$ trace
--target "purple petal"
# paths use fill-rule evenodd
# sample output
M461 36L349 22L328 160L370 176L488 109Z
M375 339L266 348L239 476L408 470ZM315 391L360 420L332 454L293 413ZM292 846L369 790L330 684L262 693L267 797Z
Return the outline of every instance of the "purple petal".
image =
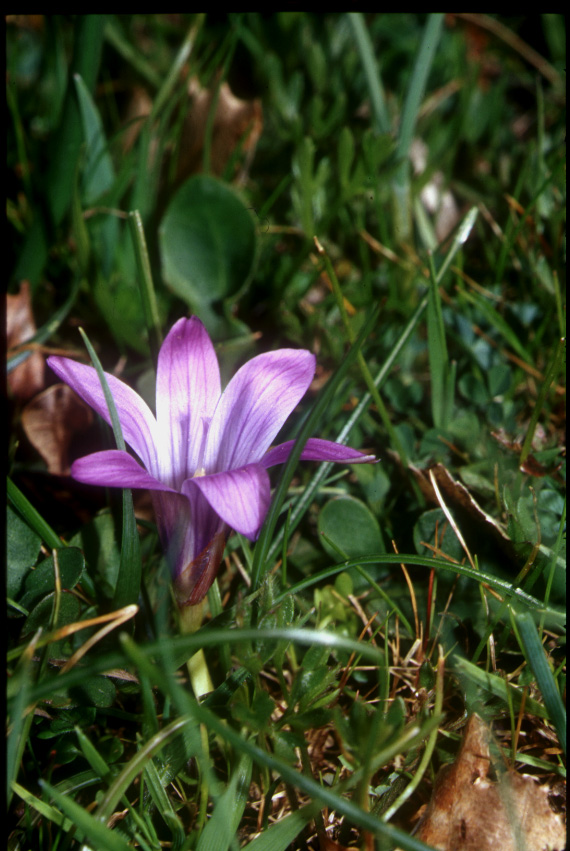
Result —
M229 470L260 461L287 418L308 389L315 370L315 358L309 351L284 349L257 356L245 364L234 376L223 393L212 420L206 447L204 466L207 473Z
M110 487L117 487L169 491L173 490L152 476L131 456L126 452L118 450L106 450L89 455L77 460L71 466L71 476L82 483Z
M159 441L162 459L161 478L179 490L185 479L191 477L200 466L208 425L220 397L221 389L218 361L213 346L204 326L199 319L193 317L189 319L181 319L174 324L161 347L158 360L156 394L156 406Z
M232 528L251 539L256 537L268 511L270 500L270 486L269 477L264 467L258 464L251 464L240 469L188 479L182 486L183 493L190 494L193 488L201 492L215 512Z
M217 534L222 533L226 538L228 529L198 489L190 489L190 496L172 492L156 491L151 492L156 520L163 548L169 564L172 574L175 579L205 550ZM191 590L186 581L186 589L189 594Z
M309 438L306 443L301 453L300 460L309 460L354 463L367 463L376 461L375 455L367 455L359 451L331 441L315 438ZM291 440L274 447L267 452L260 462L265 468L286 462L296 441Z
M159 476L159 465L156 450L156 422L152 413L144 401L126 384L108 373L104 373L115 403L124 438L141 459L150 473ZM96 370L92 367L81 364L67 358L52 356L47 359L49 366L61 380L65 382L110 425L111 421L106 401Z
M152 497L156 520L162 544L172 575L175 594L179 605L197 605L206 594L216 576L223 555L228 529L197 489L192 489L192 500L179 493L153 492Z

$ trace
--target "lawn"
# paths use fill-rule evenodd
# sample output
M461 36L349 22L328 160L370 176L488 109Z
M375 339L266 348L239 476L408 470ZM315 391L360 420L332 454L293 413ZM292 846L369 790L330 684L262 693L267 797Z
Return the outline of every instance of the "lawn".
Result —
M565 18L559 15L285 14L7 16L8 419L7 542L7 793L9 850L327 851L389 849L563 849L566 769L565 554Z

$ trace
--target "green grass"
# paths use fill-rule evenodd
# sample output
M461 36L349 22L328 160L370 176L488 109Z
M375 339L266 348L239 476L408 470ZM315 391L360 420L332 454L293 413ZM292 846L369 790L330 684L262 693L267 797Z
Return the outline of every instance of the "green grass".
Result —
M34 324L9 341L9 464L7 520L8 710L7 761L8 848L43 849L317 849L321 833L352 847L427 849L413 834L416 812L430 797L436 772L455 757L465 713L477 712L495 726L505 758L546 785L565 777L565 287L565 38L563 17L253 14L218 16L12 16L7 26L9 294L28 280ZM54 376L36 360L56 351L89 362L78 328L85 329L93 361L128 382L151 403L157 348L173 322L192 313L202 318L216 344L224 381L253 354L283 346L309 348L317 355L317 383L301 404L282 439L300 439L290 462L274 478L273 502L257 543L232 535L197 632L184 634L147 497L78 486L67 476L71 459L116 444L110 430L96 423L83 433L72 416L45 402ZM379 464L348 467L296 462L303 441L313 434L376 453ZM226 83L245 104L239 124L219 130ZM197 131L187 84L191 79L213 94ZM454 215L446 226L425 200L438 187ZM198 700L193 694L197 666L205 666L215 690ZM414 168L419 141L426 147L423 169ZM130 109L144 88L149 106ZM31 400L26 368L37 377Z

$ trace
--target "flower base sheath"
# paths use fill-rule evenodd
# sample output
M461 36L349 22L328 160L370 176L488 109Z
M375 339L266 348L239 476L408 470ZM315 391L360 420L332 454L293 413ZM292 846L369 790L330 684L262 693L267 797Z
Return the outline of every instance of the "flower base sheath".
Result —
M152 495L159 534L173 574L177 597L180 605L195 605L202 600L215 578L230 528L253 540L258 534L270 504L270 484L267 467L286 462L294 444L293 440L270 448L272 441L307 390L315 373L315 356L306 350L283 349L256 356L239 369L222 393L217 356L206 329L198 318L177 320L165 339L158 357L156 393L156 418L143 400L127 385L110 374L105 375L112 393L125 440L142 463L123 450L100 451L75 461L71 469L72 478L87 484L148 489ZM101 385L95 369L63 357L48 357L49 367L104 419L110 424L110 417ZM374 457L328 440L308 439L300 459L351 463L372 462Z

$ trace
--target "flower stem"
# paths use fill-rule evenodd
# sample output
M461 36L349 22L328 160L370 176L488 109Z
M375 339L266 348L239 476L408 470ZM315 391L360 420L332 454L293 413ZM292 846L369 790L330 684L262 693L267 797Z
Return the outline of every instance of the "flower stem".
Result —
M198 700L205 694L213 691L214 687L209 672L204 654L202 648L193 654L187 662L187 667L194 694ZM180 621L180 629L183 634L191 634L197 631L200 627L202 622L203 608L203 602L193 606L186 606L179 609Z

